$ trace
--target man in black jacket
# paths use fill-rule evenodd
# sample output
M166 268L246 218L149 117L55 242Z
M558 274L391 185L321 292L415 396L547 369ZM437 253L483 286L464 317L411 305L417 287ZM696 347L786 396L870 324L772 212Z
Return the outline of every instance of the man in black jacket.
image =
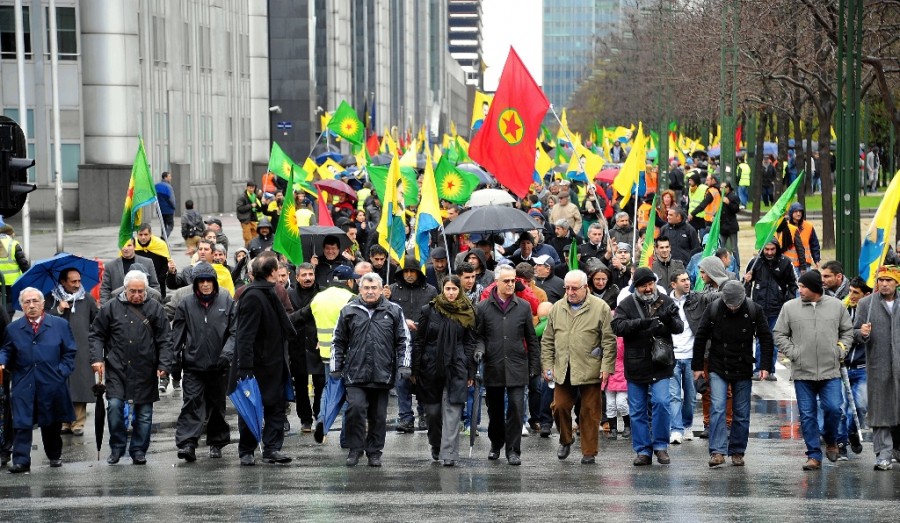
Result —
M675 206L667 210L667 224L660 228L659 236L666 236L670 241L672 257L679 260L686 266L689 264L692 254L700 249L700 241L696 230L687 221L687 215L681 207Z
M233 301L227 292L220 292L214 267L201 261L193 269L193 294L179 303L173 323L173 343L176 353L182 353L183 383L183 404L176 426L175 438L179 458L191 462L196 460L196 448L206 424L206 442L209 447L209 458L221 458L221 448L230 442L230 428L225 418L226 407L224 374L229 370L233 358L235 327Z
M476 362L484 362L484 382L489 420L488 432L491 448L488 456L489 460L497 460L504 445L508 464L516 466L521 464L521 442L524 410L524 394L530 378L540 374L540 349L535 332L530 305L524 300L516 296L516 270L510 265L498 265L495 272L497 284L490 296L476 305L476 328L477 346L475 356Z
M262 434L263 460L269 463L289 463L293 459L281 452L284 438L284 427L286 420L286 392L289 388L289 361L286 342L296 334L275 290L277 258L273 256L264 256L252 262L253 282L244 286L236 308L235 360L229 375L229 394L235 390L238 380L255 376L262 396L264 423ZM255 465L254 452L257 445L257 440L243 419L239 418L240 439L238 448L241 465L250 466Z
M342 377L345 386L348 407L345 418L346 428L346 444L350 449L346 462L346 466L356 466L365 449L369 466L380 467L386 432L387 405L390 391L398 374L408 381L411 371L411 353L406 319L401 307L383 298L383 282L377 274L369 273L359 278L359 296L352 299L341 311L334 333L330 366L332 377Z
M704 313L694 338L692 365L695 380L704 375L704 361L708 360L708 378L710 387L711 403L709 449L710 455L709 466L714 467L724 464L726 455L731 457L733 466L743 466L749 435L751 389L753 370L753 341L755 336L762 347L763 361L770 362L773 349L773 337L762 309L751 301L747 300L743 286L738 282L730 279L721 289L722 297L711 303ZM733 416L729 436L726 430L726 403L731 388ZM774 372L774 366L767 366L759 371L761 379L765 379L769 372Z
M549 303L554 303L565 296L564 281L553 273L553 262L549 255L545 255L535 257L535 282L538 287L546 292Z
M424 274L419 269L418 261L413 257L407 257L404 261L404 268L398 270L394 275L394 279L385 297L402 308L409 334L411 345L416 335L417 325L416 321L423 306L430 302L437 294L437 290L427 282ZM396 431L402 433L411 433L415 432L412 404L412 385L407 377L401 376L397 379L396 390L399 410ZM423 407L420 403L417 408L419 416L419 430L427 430L427 423Z
M744 278L745 292L749 293L752 301L761 307L766 317L770 330L773 328L784 303L794 298L798 290L794 268L790 260L781 254L778 242L773 239L764 245L761 256L754 257L750 262ZM756 354L756 362L753 380L761 380L759 372L761 367L761 347L757 343ZM772 364L764 366L773 368L777 354L777 346L772 354ZM768 379L772 381L776 380L774 373L769 374Z
M319 353L317 331L310 304L320 290L315 281L314 266L308 262L297 266L296 278L297 284L287 292L295 311L289 315L298 335L289 342L290 368L294 386L297 415L301 422L301 432L311 433L313 420L318 419L322 394L325 386L324 366ZM308 376L312 376L314 399L311 407L307 390Z
M670 464L670 458L667 451L670 440L670 407L671 399L670 382L674 368L674 354L670 365L653 361L652 354L656 338L672 347L672 334L683 333L684 326L677 307L670 297L658 292L655 275L649 268L641 267L636 270L633 277L634 293L621 301L615 311L612 327L616 335L624 339L624 371L628 384L628 399L632 430L632 446L637 455L633 463L636 467L652 464L651 452L655 454L660 464ZM648 415L648 401L652 412L652 435Z

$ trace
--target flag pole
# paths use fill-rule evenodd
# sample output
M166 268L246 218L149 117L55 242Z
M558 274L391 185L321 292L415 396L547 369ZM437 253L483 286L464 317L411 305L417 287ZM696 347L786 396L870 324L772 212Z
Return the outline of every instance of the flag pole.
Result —
M633 205L634 209L633 218L633 232L632 251L633 265L637 263L635 256L638 227L637 220L637 215L639 206L637 202L638 195L638 191L639 183L635 183L633 186Z
M328 131L327 127L323 132L321 132L312 146L310 152L307 156L307 158L311 158L314 151L316 146L321 140L322 135L328 132ZM326 140L326 149L327 147L327 138Z

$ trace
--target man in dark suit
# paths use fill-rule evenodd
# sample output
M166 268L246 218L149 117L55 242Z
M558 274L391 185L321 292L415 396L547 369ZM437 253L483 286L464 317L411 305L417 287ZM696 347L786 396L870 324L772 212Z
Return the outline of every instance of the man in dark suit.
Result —
M112 297L112 291L123 286L125 274L134 268L138 268L148 275L149 287L159 292L160 288L153 261L148 258L135 254L134 239L130 239L121 249L121 255L104 263L104 270L100 294L100 305L105 304Z

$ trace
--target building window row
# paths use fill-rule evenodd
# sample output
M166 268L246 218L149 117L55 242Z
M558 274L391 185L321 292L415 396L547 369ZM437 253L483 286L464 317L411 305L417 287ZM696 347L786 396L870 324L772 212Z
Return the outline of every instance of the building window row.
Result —
M76 11L75 7L57 7L57 40L60 60L76 60L78 56L78 45ZM7 59L15 59L16 55L15 16L13 6L0 6L0 58ZM30 9L23 6L24 43L25 59L32 60L32 39ZM49 53L50 42L49 25L49 8L45 8L44 18L45 30L44 48Z

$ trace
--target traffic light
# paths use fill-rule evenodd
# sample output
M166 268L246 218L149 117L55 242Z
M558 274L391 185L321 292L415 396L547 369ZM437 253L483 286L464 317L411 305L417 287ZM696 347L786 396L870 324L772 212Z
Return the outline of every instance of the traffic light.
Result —
M36 164L34 160L26 157L27 149L24 133L19 125L11 119L0 116L0 215L7 217L17 214L25 204L27 194L35 190L36 186L28 182L27 170Z

